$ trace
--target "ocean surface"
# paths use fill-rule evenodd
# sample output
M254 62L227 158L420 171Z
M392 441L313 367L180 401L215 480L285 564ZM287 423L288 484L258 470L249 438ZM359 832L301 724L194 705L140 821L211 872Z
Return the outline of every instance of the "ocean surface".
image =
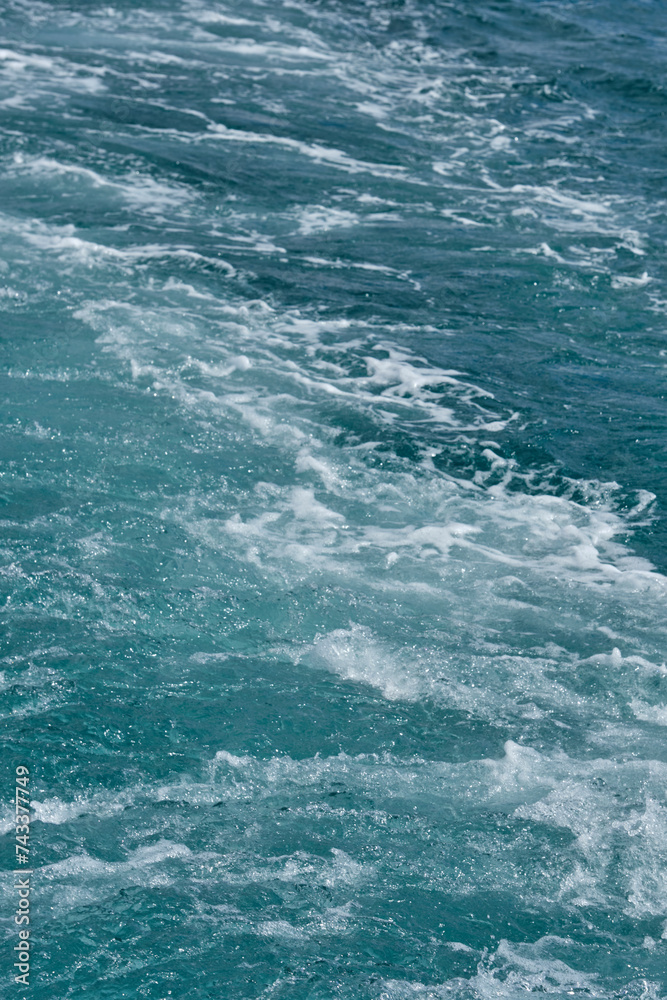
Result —
M667 185L667 4L662 0L145 0L105 4L8 0L3 4L0 49L0 165L2 749L2 1000L121 1000L517 1000L528 995L643 1000L667 997ZM30 989L14 984L14 772L29 766L33 799Z

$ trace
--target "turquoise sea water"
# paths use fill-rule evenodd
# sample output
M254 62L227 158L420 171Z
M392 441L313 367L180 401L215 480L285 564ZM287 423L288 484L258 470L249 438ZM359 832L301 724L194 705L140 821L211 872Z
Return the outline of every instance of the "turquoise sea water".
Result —
M249 1000L515 1000L527 996L657 999L667 996L667 689L666 244L667 4L629 0L308 0L91 4L10 0L3 5L0 81L1 534L3 753L2 997ZM12 982L14 829L11 800L17 764L32 769L32 982L25 994Z

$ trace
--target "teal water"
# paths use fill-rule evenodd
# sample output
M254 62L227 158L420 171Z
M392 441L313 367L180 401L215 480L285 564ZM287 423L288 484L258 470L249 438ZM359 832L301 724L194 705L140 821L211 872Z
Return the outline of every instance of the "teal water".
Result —
M30 765L34 798L31 997L251 1000L511 1000L527 996L658 999L667 995L667 721L665 648L667 579L665 114L667 110L666 3L600 0L308 0L89 4L10 1L4 5L0 62L0 187L2 675L2 998L24 995L12 981L14 833L11 806L16 764Z

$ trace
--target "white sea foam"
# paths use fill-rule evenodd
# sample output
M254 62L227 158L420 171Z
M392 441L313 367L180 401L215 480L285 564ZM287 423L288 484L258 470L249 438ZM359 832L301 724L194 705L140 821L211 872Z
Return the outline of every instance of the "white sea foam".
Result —
M83 266L87 268L101 268L115 265L129 272L152 261L169 261L190 269L201 267L215 271L221 271L230 277L236 273L234 267L221 257L209 257L186 246L180 246L174 243L137 245L123 249L85 239L77 234L77 228L71 224L60 226L49 225L39 222L20 222L5 215L0 217L0 232L11 233L15 237L19 237L38 251L54 255L56 259L73 268Z
M525 838L544 825L571 831L576 840L577 863L558 871L555 888L559 904L575 909L605 906L611 897L634 919L647 916L665 918L665 858L667 850L667 811L661 801L667 774L667 765L656 761L591 759L578 760L558 751L549 755L508 740L501 757L455 763L370 754L294 759L283 755L264 760L219 749L199 782L185 777L172 784L145 784L65 802L53 799L34 803L36 821L77 829L86 813L102 823L131 807L134 845L121 860L107 861L83 852L41 868L39 876L45 892L58 889L57 910L118 891L118 885L161 886L182 878L182 865L203 871L230 887L277 884L298 885L314 880L318 885L354 893L386 876L373 861L337 847L324 856L303 850L280 856L265 856L256 848L266 816L275 821L276 802L285 802L286 814L327 830L335 817L366 844L402 815L396 836L414 835L430 840L446 814L456 823L473 814L504 813L513 820L528 824L516 849L525 851ZM171 835L155 840L155 803L184 808L189 819L221 804L245 817L242 847L225 845L198 853ZM559 959L559 941L548 940L524 948L502 941L483 971L492 985L498 973L512 970L551 988L576 976ZM487 869L482 851L475 881L496 891L513 888L517 859L513 846L506 846L507 856ZM343 932L354 914L348 906L298 924L303 935ZM416 857L414 864L433 886L452 893L451 873ZM353 793L341 800L326 795L331 788ZM528 881L523 888L528 902L539 889ZM272 933L253 922L253 933ZM466 893L465 884L459 880L455 891ZM259 921L274 919L258 914ZM487 842L481 831L483 851Z
M348 228L361 222L359 216L349 211L322 206L306 206L299 209L296 213L299 225L299 232L306 236L316 233L326 232L337 228Z
M536 993L560 997L579 994L606 1000L612 1000L612 994L598 988L599 975L579 972L560 959L551 956L556 951L572 942L553 936L547 936L530 945L515 945L503 939L494 952L480 963L477 972L471 979L457 978L442 984L429 986L417 981L386 980L379 1000L443 1000L450 997L456 1000L512 1000L525 993Z
M210 128L211 137L219 141L267 144L275 145L307 157L316 163L323 164L351 174L368 173L376 177L399 178L407 177L405 166L379 163L375 164L355 158L341 150L324 146L319 143L309 143L291 138L230 128L219 124L212 124ZM414 183L416 179L410 178Z
M172 784L144 784L65 801L53 798L34 802L35 820L46 824L69 825L87 815L108 819L131 807L142 824L141 810L146 807L145 820L151 830L154 814L151 804L168 802L211 807L223 803L241 805L250 797L258 808L280 792L292 789L291 809L307 807L312 793L337 781L358 791L374 790L378 804L411 799L422 809L430 802L476 810L501 809L522 819L568 828L578 837L589 861L595 860L595 852L615 830L621 831L627 848L633 850L633 864L628 867L628 874L641 860L641 850L653 843L655 851L667 849L664 806L659 802L660 791L667 777L667 765L657 761L628 760L621 763L601 758L579 761L562 752L547 754L509 740L497 749L502 756L456 763L368 754L294 759L284 755L263 759L219 749L209 762L202 780L184 778ZM331 854L332 877L355 879L362 869L337 847ZM312 863L305 854L300 861L278 864L279 878L289 878L295 862L301 875L303 865ZM153 849L139 850L128 856L128 865L155 861ZM633 788L630 813L615 792L627 786ZM186 856L187 852L177 848L174 856ZM348 808L357 808L356 798Z
M647 272L645 272L639 277L635 277L619 275L612 278L612 287L617 289L628 288L643 288L653 280L648 274Z
M635 698L630 702L630 706L637 719L647 722L662 726L667 726L667 705L663 704L657 705L650 705L639 699Z
M27 156L21 153L14 153L7 172L9 177L23 178L27 176L40 179L42 183L51 181L52 188L55 177L63 177L70 185L74 183L79 191L86 188L99 189L119 196L134 212L173 216L174 211L194 201L193 193L183 185L165 183L135 171L123 176L108 177L91 168L74 163L64 163L52 157L44 156Z
M274 314L270 309L212 303L223 312L224 343L203 329L187 287L172 285L174 294L186 293L178 323L161 310L139 316L133 306L102 302L86 304L76 315L96 329L101 347L119 357L137 382L148 378L152 391L171 397L186 412L238 434L239 420L246 424L247 448L276 448L297 474L297 485L274 487L263 479L256 485L251 513L239 510L220 520L198 515L196 505L164 509L163 518L176 520L196 542L275 575L282 585L322 572L380 595L401 594L408 603L417 592L456 608L459 598L479 604L480 591L489 594L487 621L491 628L494 615L539 614L536 606L557 593L583 629L587 628L570 596L584 588L613 591L631 605L638 590L657 602L665 592L665 579L615 539L628 530L628 519L613 509L613 487L588 483L594 505L547 493L514 491L523 474L516 464L503 458L484 436L506 427L508 415L491 411L493 399L459 372L435 367L382 339L372 343L372 327L351 328L350 323ZM445 701L489 719L506 711L540 719L545 701L560 711L577 712L578 699L565 676L555 687L549 676L575 662L568 654L508 656L505 645L496 659L474 657L469 677L459 663L427 646L413 664L358 622L347 639L368 649L336 661L342 678L371 684L388 697ZM379 480L369 459L404 424L414 437L430 424L481 437L487 470L478 469L471 482L439 474L433 462L444 450L424 443L422 466L398 463ZM332 428L317 418L312 405L332 407L333 425L363 418L373 430L373 437L341 449L331 445ZM657 670L656 652L630 646L625 656L641 656ZM519 601L501 595L504 586L526 588ZM639 499L633 517L641 516L652 500L649 494ZM154 350L170 344L171 362L166 366ZM197 371L206 381L196 385L189 374ZM503 681L489 683L494 673Z
M52 100L57 99L58 91L61 90L94 95L104 91L106 86L103 78L106 74L106 68L88 65L84 66L61 58L39 53L16 49L0 48L0 78L4 79L4 87L16 91L11 97L14 106L23 107L34 106L35 102L46 95ZM5 98L5 107L13 106Z

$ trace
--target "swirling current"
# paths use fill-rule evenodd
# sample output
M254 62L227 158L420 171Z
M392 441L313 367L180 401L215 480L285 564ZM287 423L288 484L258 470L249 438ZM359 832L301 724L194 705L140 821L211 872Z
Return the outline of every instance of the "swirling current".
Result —
M31 1000L150 998L154 1000L516 1000L527 995L642 1000L667 997L667 464L667 210L666 206L667 8L663 0L145 0L100 4L70 0L6 0L0 47L0 298L3 396L0 477L2 644L2 998L23 998L14 980L14 768L31 768Z

